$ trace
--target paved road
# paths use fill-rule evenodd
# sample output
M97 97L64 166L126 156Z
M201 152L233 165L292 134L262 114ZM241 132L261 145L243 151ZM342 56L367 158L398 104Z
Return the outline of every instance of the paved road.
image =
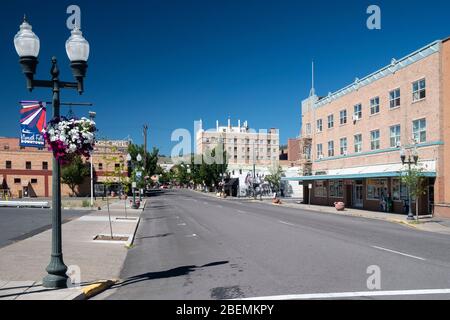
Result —
M47 230L51 228L51 209L17 208L0 208L0 248L30 237ZM63 210L62 217L64 223L76 218L90 213L90 211Z
M187 191L169 191L165 195L151 198L144 213L136 238L135 247L130 250L121 275L124 282L97 298L102 299L195 299L272 298L279 299L322 298L350 298L354 295L366 299L450 299L450 236L424 232L387 222L317 213L256 203L226 201ZM366 272L370 266L378 266L381 272L381 291L375 294L368 289L367 282L370 275ZM425 289L446 289L443 291L409 291ZM316 293L325 295L309 296Z

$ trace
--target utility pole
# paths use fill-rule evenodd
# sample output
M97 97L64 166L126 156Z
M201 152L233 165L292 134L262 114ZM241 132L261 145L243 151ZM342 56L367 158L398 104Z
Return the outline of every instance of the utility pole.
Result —
M147 138L148 130L148 126L146 123L143 127L144 146L144 164L148 163L146 162L147 158Z

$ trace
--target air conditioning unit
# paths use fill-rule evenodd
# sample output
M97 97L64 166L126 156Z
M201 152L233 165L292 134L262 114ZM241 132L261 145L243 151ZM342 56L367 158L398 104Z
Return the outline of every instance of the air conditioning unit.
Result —
M319 155L319 160L325 159L324 158L324 156L323 155Z
M346 156L348 156L348 151L344 151L343 155Z
M360 120L358 115L354 114L356 115L353 115L353 122L358 122L356 121Z
M396 147L399 148L401 147L401 142L397 142Z

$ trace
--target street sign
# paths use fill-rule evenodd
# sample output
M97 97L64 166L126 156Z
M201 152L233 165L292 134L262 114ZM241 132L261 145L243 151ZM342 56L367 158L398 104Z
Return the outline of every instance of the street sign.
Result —
M137 187L137 183L136 182L132 182L132 188L136 188Z
M309 184L308 187L310 190L314 187L313 186L312 184Z

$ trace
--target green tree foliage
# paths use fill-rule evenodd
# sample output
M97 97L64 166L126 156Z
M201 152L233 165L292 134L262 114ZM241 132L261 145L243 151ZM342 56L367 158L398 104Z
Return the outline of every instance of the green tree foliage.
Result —
M142 145L130 144L128 150L128 151L132 158L133 164L137 165L136 160L139 153L142 157L143 161L139 164L144 167L144 176L152 176L158 173L158 167L159 151L157 148L153 148L153 150L145 155L144 146Z
M281 167L282 166L274 166L269 169L269 175L266 176L265 179L270 185L272 189L276 192L279 192L281 187L281 180L285 175Z
M222 180L221 175L227 172L228 168L228 162L227 153L223 151L222 157L218 157L218 161L215 160L216 155L222 148L218 147L213 149L211 153L211 157L207 157L203 155L192 156L190 165L191 173L191 180L196 184L204 184L208 187L218 186L219 182Z
M63 166L61 172L61 179L62 183L68 185L72 192L72 195L78 196L77 187L83 183L86 177L90 175L90 169L89 164L85 163L79 155L75 155L72 159L69 164Z
M419 212L419 200L421 196L426 194L427 187L426 184L426 179L424 175L424 168L416 166L405 172L401 174L401 179L408 189L411 195L412 200L416 202L416 214L418 218Z

